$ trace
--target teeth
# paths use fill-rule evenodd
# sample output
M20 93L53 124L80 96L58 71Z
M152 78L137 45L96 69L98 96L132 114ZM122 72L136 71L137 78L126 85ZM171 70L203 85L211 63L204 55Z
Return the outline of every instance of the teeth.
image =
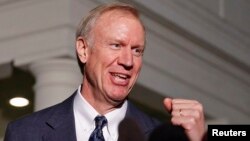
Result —
M125 79L127 78L127 75L119 74L113 74L113 76Z

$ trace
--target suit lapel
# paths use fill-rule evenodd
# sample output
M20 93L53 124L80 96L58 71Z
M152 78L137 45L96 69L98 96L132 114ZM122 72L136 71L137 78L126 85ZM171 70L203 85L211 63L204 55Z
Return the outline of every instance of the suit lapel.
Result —
M76 141L76 135L73 108L73 103L76 92L74 94L63 102L54 107L54 109L52 110L50 118L48 118L46 124L47 124L49 129L47 131L44 135L43 138L44 141Z

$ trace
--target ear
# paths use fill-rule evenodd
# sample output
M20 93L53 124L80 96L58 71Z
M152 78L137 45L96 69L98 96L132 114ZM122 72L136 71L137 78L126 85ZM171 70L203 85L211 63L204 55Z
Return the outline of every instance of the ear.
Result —
M82 37L78 37L76 41L76 50L78 57L82 63L86 63L88 55L87 51L88 49L87 43L85 39Z

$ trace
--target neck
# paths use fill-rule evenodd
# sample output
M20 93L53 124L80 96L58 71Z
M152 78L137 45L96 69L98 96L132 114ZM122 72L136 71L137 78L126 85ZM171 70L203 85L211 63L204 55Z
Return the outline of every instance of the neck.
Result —
M81 89L81 94L85 99L99 114L104 115L116 109L121 107L124 102L124 100L122 101L114 101L106 99L99 91L95 90L93 90L95 89L88 84L90 83L83 82Z

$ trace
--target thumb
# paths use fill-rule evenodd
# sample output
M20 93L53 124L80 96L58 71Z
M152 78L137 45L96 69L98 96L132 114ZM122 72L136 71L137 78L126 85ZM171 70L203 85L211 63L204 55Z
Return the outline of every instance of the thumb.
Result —
M169 112L173 111L172 110L172 99L170 98L165 98L163 102L164 106L167 110Z

